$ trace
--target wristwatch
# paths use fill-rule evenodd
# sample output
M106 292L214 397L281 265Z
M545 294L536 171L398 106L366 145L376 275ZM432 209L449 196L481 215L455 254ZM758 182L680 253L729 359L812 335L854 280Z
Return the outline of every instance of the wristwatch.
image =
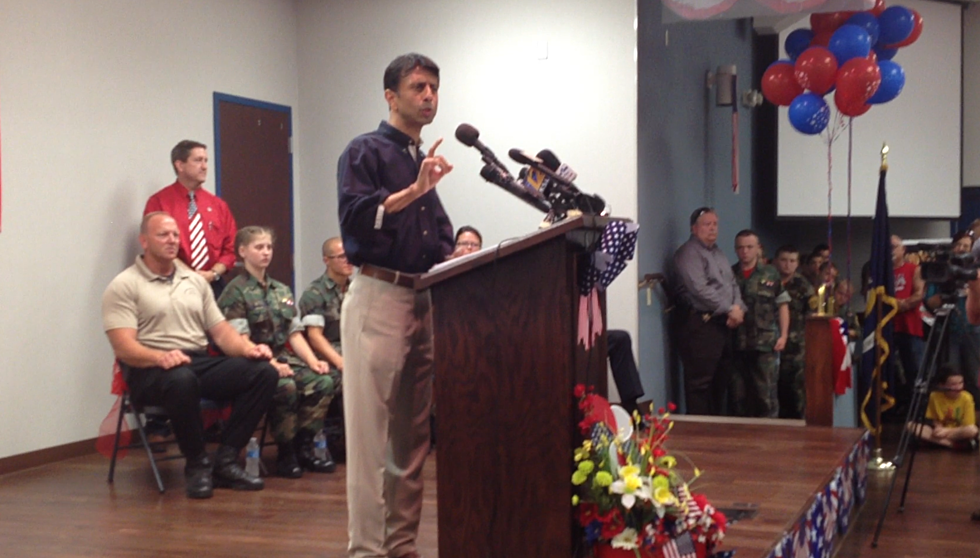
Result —
M221 274L216 271L217 270L212 269L213 277L212 282L215 282L219 280L221 276Z

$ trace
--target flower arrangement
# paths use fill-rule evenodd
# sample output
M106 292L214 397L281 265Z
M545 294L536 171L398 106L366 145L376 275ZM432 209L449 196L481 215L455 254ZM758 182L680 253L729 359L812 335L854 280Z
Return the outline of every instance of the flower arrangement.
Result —
M670 555L706 557L722 541L726 527L726 517L710 504L703 495L693 493L677 468L677 459L668 453L664 445L673 424L668 415L675 407L645 417L650 427L641 430L643 422L637 413L631 418L620 408L614 408L591 388L579 384L574 391L584 418L578 425L585 439L574 452L575 469L571 479L575 489L573 500L579 525L584 528L586 540L598 556L632 556L641 557ZM693 482L701 473L695 468Z

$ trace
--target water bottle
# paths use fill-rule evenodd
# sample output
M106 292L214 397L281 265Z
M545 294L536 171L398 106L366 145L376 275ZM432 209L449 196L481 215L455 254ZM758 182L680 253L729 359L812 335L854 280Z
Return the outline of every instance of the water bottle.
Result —
M314 438L314 452L315 458L322 461L326 461L327 457L327 441L323 430L320 430Z
M246 449L245 471L249 476L258 477L260 473L259 469L260 447L256 438L252 437L248 443Z

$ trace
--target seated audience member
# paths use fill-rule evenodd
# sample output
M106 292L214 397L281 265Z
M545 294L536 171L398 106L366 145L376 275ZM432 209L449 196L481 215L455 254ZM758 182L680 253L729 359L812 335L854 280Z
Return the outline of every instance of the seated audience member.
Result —
M482 247L482 236L478 230L470 226L461 226L458 230L455 236L455 249L452 257L458 257L479 251Z
M176 221L165 212L151 212L144 216L140 229L139 241L143 251L134 264L115 277L104 292L102 304L103 324L116 358L123 363L125 376L133 401L139 404L164 406L168 414L179 446L185 457L186 494L192 498L210 498L215 486L246 490L262 490L263 480L248 474L238 463L239 453L251 437L272 400L277 374L268 361L272 354L268 346L249 342L238 335L223 317L215 302L212 290L206 280L186 266L175 262L180 244L180 234ZM232 402L232 410L213 463L206 452L200 402L202 398ZM214 357L207 354L208 335L228 357Z
M313 472L333 472L336 467L332 459L318 459L314 451L314 436L324 428L323 421L339 378L335 372L331 375L328 363L318 359L304 338L300 317L290 288L267 275L267 269L272 260L274 239L271 228L248 226L238 231L235 241L236 251L244 263L245 272L231 280L218 300L218 305L233 328L239 332L243 339L270 346L271 352L270 363L278 373L278 384L269 413L271 430L278 447L276 474L288 478L301 478L304 469Z
M340 237L334 237L325 241L322 246L322 255L325 266L325 273L310 284L301 297L299 307L309 344L316 353L338 371L343 372L343 360L341 343L340 324L341 306L353 272L353 267L348 260Z
M976 423L973 397L964 390L964 377L954 366L944 365L937 371L935 389L930 394L924 423L910 423L906 426L921 440L953 449L977 449L978 428Z
M638 399L643 396L644 392L632 349L631 337L627 331L621 330L607 330L607 352L610 366L621 402L621 406L631 414L640 410L637 405Z

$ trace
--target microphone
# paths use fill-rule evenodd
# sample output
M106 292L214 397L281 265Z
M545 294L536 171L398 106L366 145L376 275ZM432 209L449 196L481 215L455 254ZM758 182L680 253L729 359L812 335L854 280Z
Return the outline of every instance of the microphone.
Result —
M480 171L480 175L487 181L501 187L530 205L547 214L551 209L550 204L537 192L527 188L520 183L516 181L504 170L498 166L488 162Z
M480 152L485 163L496 166L510 178L510 174L506 168L497 158L491 150L479 141L480 132L474 127L465 123L461 123L457 128L455 132L455 136L460 142L469 147L474 147Z
M539 190L546 198L559 218L563 218L567 211L575 209L587 214L600 214L605 208L605 202L600 196L583 194L573 183L578 174L567 165L562 163L553 152L547 149L542 150L534 157L519 149L511 149L508 153L513 160L527 166L527 171L522 173L525 182L528 186Z

